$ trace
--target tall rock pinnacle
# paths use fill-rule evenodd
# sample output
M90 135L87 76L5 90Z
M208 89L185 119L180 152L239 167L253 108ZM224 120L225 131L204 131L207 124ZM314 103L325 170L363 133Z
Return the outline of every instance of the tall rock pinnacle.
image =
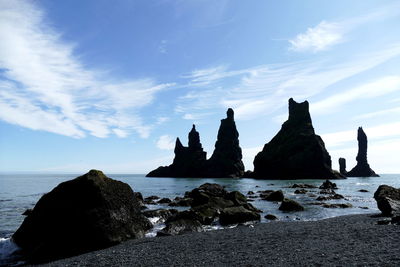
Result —
M325 147L324 143L320 136L315 134L309 110L309 103L306 101L301 103L297 103L291 98L289 101L289 119L283 124L281 129L270 142L265 145L262 151L258 153L254 160L254 170L253 177L260 179L326 179L343 178L340 174L334 172L331 168L331 158Z
M366 134L365 133L362 128L363 127L359 127L358 130L357 134L358 146L358 153L356 158L357 164L352 170L348 172L346 176L351 177L369 177L378 176L370 167L367 160L367 147L368 143Z
M215 145L215 149L210 159L208 160L207 165L206 177L241 177L244 173L244 166L242 160L242 151L239 145L239 136L234 119L234 112L230 107L227 111L227 118L221 120L221 124L218 132L217 139Z
M342 175L346 176L347 175L346 166L346 159L344 158L339 158L339 171Z

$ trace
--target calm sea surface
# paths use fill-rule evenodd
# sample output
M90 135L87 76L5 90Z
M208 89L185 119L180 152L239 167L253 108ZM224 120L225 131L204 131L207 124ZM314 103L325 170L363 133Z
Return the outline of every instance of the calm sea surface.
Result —
M249 191L255 191L270 189L275 190L279 189L283 190L285 196L296 200L305 206L305 212L284 213L277 210L280 204L256 199L252 204L263 211L264 215L270 213L276 215L282 220L315 220L348 214L367 213L377 212L376 202L373 198L373 194L379 185L386 184L396 187L400 187L400 174L389 174L371 178L351 178L335 181L339 189L335 191L345 196L345 200L336 200L326 201L330 203L351 203L354 208L340 209L329 209L310 204L316 200L306 195L295 195L293 189L287 187L295 183L306 183L319 186L324 180L265 180L243 179L205 179L183 178L147 178L143 175L119 174L106 174L110 177L128 183L134 190L142 193L144 197L152 195L172 198L183 195L184 193L206 182L223 184L229 190L238 190L245 194ZM10 175L0 174L0 238L9 237L19 226L25 217L21 215L27 208L32 208L41 196L52 189L61 182L74 178L80 175L64 174L14 174ZM319 189L312 189L308 192L318 194ZM367 189L367 193L357 192L361 189ZM151 206L148 208L158 208L167 206Z

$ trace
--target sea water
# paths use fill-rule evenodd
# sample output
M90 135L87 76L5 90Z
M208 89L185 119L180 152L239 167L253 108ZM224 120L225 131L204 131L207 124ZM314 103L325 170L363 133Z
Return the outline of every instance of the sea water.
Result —
M285 213L278 210L279 203L256 199L252 204L263 211L261 223L266 222L264 215L273 214L283 221L294 220L318 220L342 215L366 213L374 213L378 211L373 195L379 185L386 184L398 188L400 187L400 174L384 174L380 177L360 178L351 178L333 181L337 184L337 193L343 195L346 199L325 201L329 203L351 203L353 208L324 208L318 205L311 205L317 201L306 194L294 194L295 188L287 188L293 184L305 183L320 186L324 180L271 180L237 179L220 178L212 179L188 178L147 178L143 175L121 174L106 174L110 177L124 182L130 185L135 192L141 192L144 197L156 195L162 198L167 197L172 199L178 196L183 196L185 192L197 187L204 183L217 183L225 186L228 191L238 190L246 195L248 191L256 192L263 190L282 190L286 197L296 200L305 207L305 211ZM42 195L50 191L61 182L80 176L75 174L0 174L0 258L6 247L9 251L14 249L8 242L9 238L16 230L25 218L22 214L26 209L31 209ZM169 207L165 205L148 205L152 209ZM310 193L318 195L319 189L306 189ZM361 188L369 192L358 192Z

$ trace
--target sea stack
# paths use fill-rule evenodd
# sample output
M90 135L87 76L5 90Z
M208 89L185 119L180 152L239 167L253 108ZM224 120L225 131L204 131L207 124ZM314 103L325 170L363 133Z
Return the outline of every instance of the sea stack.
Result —
M306 101L298 103L291 98L289 100L289 117L275 137L268 143L264 147L262 151L257 154L254 160L254 177L260 179L326 179L345 178L338 173L333 171L331 167L331 158L327 150L321 137L315 134L309 111L309 103Z
M347 175L346 166L346 159L344 158L339 158L339 170L340 174L341 174L345 176Z
M203 151L202 145L200 142L200 138L199 134L196 130L195 125L193 125L191 130L188 135L188 147L183 146L179 138L176 139L175 150L174 148L175 157L172 164L168 166L163 166L156 169L152 171L145 176L150 177L202 177L203 171L203 167L206 161L206 152Z
M380 176L376 174L370 167L367 161L367 146L368 142L367 137L365 133L362 128L363 127L359 127L358 130L357 138L358 142L358 153L356 159L357 163L355 167L345 175L348 177L377 177Z
M244 172L244 165L242 161L242 151L239 145L239 136L234 119L234 111L230 107L227 111L227 118L221 120L221 124L218 133L217 140L215 144L215 149L211 157L207 162L206 166L205 177L213 177L217 178L222 177L228 177L237 178L243 176Z

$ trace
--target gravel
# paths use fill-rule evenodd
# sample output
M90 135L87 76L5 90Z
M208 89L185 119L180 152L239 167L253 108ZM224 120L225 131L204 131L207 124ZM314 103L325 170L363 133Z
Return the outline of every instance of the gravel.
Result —
M400 266L400 225L377 225L377 221L382 220L378 215L364 214L337 217L318 221L274 222L258 224L253 227L249 226L239 226L235 228L174 236L131 240L109 248L49 263L45 266Z

